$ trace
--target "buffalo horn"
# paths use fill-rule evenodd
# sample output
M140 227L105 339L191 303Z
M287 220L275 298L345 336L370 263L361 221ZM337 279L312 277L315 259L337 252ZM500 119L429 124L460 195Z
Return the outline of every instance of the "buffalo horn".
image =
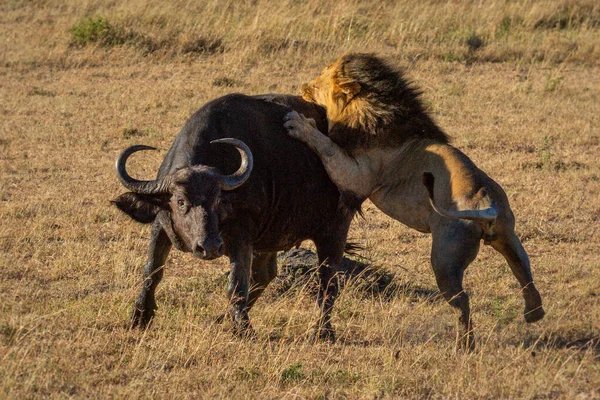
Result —
M117 158L115 166L118 177L123 186L135 193L151 195L156 194L164 194L169 192L169 186L170 182L166 179L146 181L136 180L129 175L126 170L126 162L130 155L138 151L145 150L157 150L153 147L142 145L135 145L125 149Z
M239 168L235 173L228 175L222 177L222 190L232 190L242 185L249 177L253 168L253 157L251 152L247 145L240 140L232 138L225 138L211 141L211 144L218 143L230 144L238 150L241 156L241 164Z

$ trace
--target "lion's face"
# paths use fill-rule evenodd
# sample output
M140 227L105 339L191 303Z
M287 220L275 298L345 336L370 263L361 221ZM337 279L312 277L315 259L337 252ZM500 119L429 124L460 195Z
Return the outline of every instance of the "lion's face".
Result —
M311 82L302 86L301 90L304 100L315 103L323 107L327 110L327 114L330 124L342 119L342 114L348 105L360 91L361 85L349 77L344 72L344 57L329 65L322 71L320 75Z
M311 82L307 84L303 84L301 90L303 98L307 101L313 102L321 106L327 107L329 104L333 94L333 82L334 64L331 64L322 71L320 75Z

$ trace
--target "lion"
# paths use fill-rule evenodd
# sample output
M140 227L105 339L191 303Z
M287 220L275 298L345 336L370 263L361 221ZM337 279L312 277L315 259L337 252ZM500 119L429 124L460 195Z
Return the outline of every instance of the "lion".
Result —
M291 136L306 143L321 159L331 179L343 193L350 193L358 199L369 199L385 214L418 231L432 234L431 262L438 287L446 300L458 313L457 345L471 351L475 345L468 295L463 290L463 275L466 268L477 257L481 240L504 256L521 287L525 303L524 319L529 323L543 319L544 313L541 297L533 282L528 256L515 232L515 219L506 194L500 186L480 169L462 152L449 144L449 137L436 125L423 106L419 91L403 77L402 73L375 55L350 53L343 56L325 68L321 74L310 83L302 86L302 97L327 109L328 135L317 130L315 122L295 112L288 113L284 125Z

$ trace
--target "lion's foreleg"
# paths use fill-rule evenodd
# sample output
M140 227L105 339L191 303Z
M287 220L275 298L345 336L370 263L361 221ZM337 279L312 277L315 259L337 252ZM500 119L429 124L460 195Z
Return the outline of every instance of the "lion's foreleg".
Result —
M373 180L374 174L372 170L370 161L367 156L359 159L353 157L347 153L329 138L318 130L310 120L294 111L286 115L284 126L288 131L289 135L307 144L320 158L330 178L340 190L354 193L359 197L366 198L372 193L375 188Z

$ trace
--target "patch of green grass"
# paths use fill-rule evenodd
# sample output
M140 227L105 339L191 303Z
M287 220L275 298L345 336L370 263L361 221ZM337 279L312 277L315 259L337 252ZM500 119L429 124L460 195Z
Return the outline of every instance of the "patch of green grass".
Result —
M550 163L552 156L552 146L554 142L554 138L551 136L545 136L543 140L543 143L540 149L539 154L539 160L541 165L547 165Z
M302 370L302 365L299 363L294 363L284 369L281 375L281 383L287 383L296 381L301 380L305 378L305 374Z
M554 92L559 88L561 83L564 78L563 76L552 77L551 75L548 75L544 88L545 93L546 92Z
M496 38L505 37L509 35L512 23L512 18L508 16L505 16L498 25L495 31L495 34Z
M460 55L455 54L451 53L445 53L447 54L442 54L441 59L445 62L459 62L463 60L463 57Z
M104 41L111 36L111 31L114 30L113 26L104 18L100 16L94 18L89 17L78 22L71 28L72 42L75 46L82 47L90 44Z
M507 308L505 305L505 300L499 297L494 297L492 304L492 311L496 319L501 325L505 325L511 322L516 318L517 314L516 310Z
M105 47L110 47L131 44L141 48L150 48L150 51L155 51L157 46L154 41L130 29L127 29L123 26L110 23L106 18L99 16L94 18L90 17L84 19L75 24L71 29L72 40L71 43L76 47L83 47L93 44L99 44Z

